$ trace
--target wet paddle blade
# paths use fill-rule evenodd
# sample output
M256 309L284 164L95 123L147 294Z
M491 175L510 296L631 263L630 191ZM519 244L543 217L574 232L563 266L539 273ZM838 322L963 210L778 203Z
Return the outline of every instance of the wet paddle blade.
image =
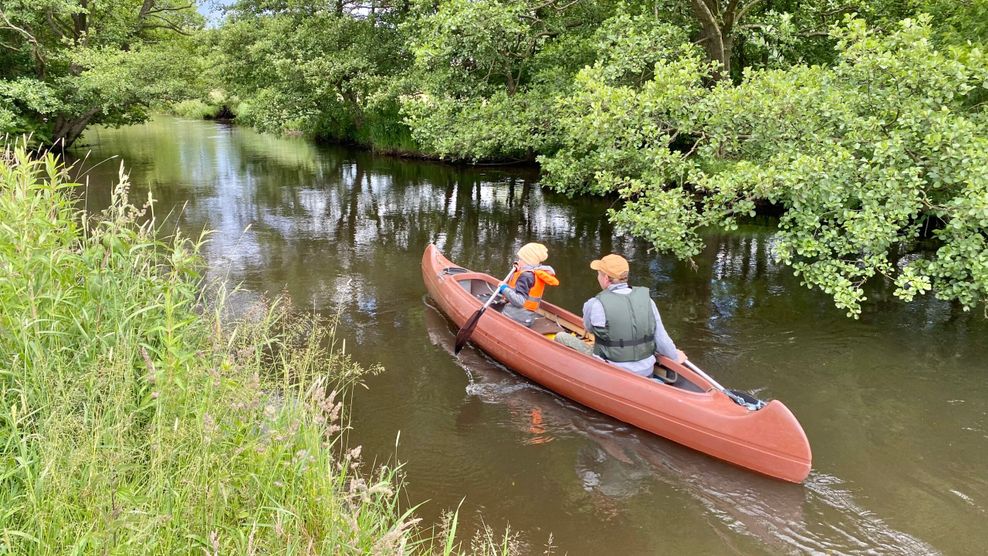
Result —
M458 354L466 344L477 324L482 314L483 314L487 307L485 305L475 313L471 317L459 331L456 336L454 348L454 354Z

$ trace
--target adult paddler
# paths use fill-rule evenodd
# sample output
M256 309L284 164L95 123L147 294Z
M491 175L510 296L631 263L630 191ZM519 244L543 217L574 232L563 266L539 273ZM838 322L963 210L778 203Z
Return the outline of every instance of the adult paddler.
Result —
M546 286L558 286L559 282L552 267L542 264L548 257L548 249L541 243L527 243L518 250L515 265L515 270L508 282L500 287L499 292L504 296L508 303L503 310L503 314L526 326L531 326L537 315L535 311L539 308Z
M627 260L617 254L610 254L591 262L590 268L597 271L597 278L602 291L583 305L583 319L585 328L595 335L594 355L632 373L647 377L652 375L657 353L678 362L686 361L685 354L677 349L664 327L659 313L647 287L632 287L628 284L629 266Z

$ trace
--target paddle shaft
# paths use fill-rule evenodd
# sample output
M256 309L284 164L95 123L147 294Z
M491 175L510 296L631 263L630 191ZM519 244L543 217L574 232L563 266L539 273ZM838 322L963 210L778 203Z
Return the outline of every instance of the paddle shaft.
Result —
M683 362L683 364L706 380L716 389L728 397L737 404L744 406L748 405L743 398L732 393L722 386L706 373L688 360Z
M458 354L466 344L477 324L481 316L487 309L498 294L500 287L506 283L515 271L513 267L502 281L498 283L491 295L481 308L472 315L457 334L454 349L454 354Z

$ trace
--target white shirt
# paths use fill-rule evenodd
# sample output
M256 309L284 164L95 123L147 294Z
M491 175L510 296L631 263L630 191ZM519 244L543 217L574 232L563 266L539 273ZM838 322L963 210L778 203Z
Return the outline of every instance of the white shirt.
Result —
M651 304L656 324L654 339L658 353L674 360L678 357L677 348L665 329L654 301ZM603 306L595 297L590 299L583 305L583 316L584 326L588 332L592 331L592 327L602 328L606 326L606 318ZM638 375L647 377L652 374L656 359L653 355L641 360L630 362L619 362L607 361L611 364ZM630 295L633 289L626 283L619 283L608 286L608 291L622 295Z

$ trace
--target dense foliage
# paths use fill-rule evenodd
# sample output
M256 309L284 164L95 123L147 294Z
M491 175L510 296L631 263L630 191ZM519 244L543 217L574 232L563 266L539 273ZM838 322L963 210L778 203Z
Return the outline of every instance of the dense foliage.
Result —
M372 1L366 9L343 2L241 0L230 7L224 27L203 37L211 54L210 63L217 71L216 84L234 99L238 119L262 130L280 132L302 132L333 140L354 141L386 150L409 151L414 149L407 127L401 123L394 89L396 85L395 78L408 63L408 55L397 26L404 9L379 7ZM352 10L361 10L359 18Z
M934 48L927 22L906 20L896 32L879 36L858 19L834 31L838 58L832 67L796 65L787 69L750 70L738 85L728 82L703 86L712 69L700 56L679 54L656 61L654 78L638 87L615 82L599 64L579 72L576 94L562 102L560 126L568 139L559 151L543 158L547 184L566 192L616 192L627 200L611 217L625 228L682 257L693 256L702 245L698 230L711 225L734 227L738 216L753 215L759 202L773 203L783 209L775 252L778 259L794 268L808 285L821 288L852 315L859 313L865 282L878 275L894 282L896 295L908 300L931 289L969 309L988 298L988 175L983 171L988 160L988 121L973 101L984 96L987 75L984 55L978 50L949 53Z
M164 43L193 54L182 67L193 70L176 111L197 117L234 111L241 122L269 131L293 133L457 161L540 161L547 185L568 194L618 195L623 201L610 215L621 228L685 259L698 252L706 226L734 226L738 218L768 207L782 216L775 256L853 315L858 314L867 284L885 280L904 300L929 291L966 309L984 304L988 294L984 231L986 126L985 42L988 38L988 1L722 0L364 0L239 0L226 9L218 27L197 32L192 42L163 40L165 31L142 28L138 0L117 0L107 8L127 24L125 33L105 24L83 38L55 41L39 30L46 14L82 15L87 0L47 0L3 9L20 17L0 26L0 38L17 70L0 73L0 98L12 99L13 107L0 106L0 126L15 131L61 128L58 114L70 112L117 123L137 119L146 104L133 99L170 98L168 75L174 75ZM32 43L34 35L77 65L38 64L59 58ZM146 0L165 18L185 13L165 0ZM42 79L31 73L50 65L64 77ZM127 87L110 87L108 76L117 76ZM153 80L137 79L138 70L153 73ZM98 35L105 46L97 51L91 43Z
M408 541L409 524L396 509L392 470L364 476L357 472L359 461L340 446L341 406L333 385L351 380L362 371L343 354L322 348L323 327L316 322L288 323L277 305L262 307L237 326L222 325L222 306L200 307L197 244L183 238L164 243L153 240L153 222L126 201L126 177L114 192L114 204L100 216L78 221L70 187L53 157L32 161L20 150L0 152L0 221L10 224L0 227L0 360L0 398L4 405L0 425L0 551L16 553L130 552L264 552L346 546L362 551Z
M69 146L76 141L87 126L94 123L122 124L140 121L146 117L148 108L156 101L181 98L190 78L189 43L184 36L201 26L202 20L191 4L178 0L5 0L0 6L0 130L9 133L32 133L36 142Z

